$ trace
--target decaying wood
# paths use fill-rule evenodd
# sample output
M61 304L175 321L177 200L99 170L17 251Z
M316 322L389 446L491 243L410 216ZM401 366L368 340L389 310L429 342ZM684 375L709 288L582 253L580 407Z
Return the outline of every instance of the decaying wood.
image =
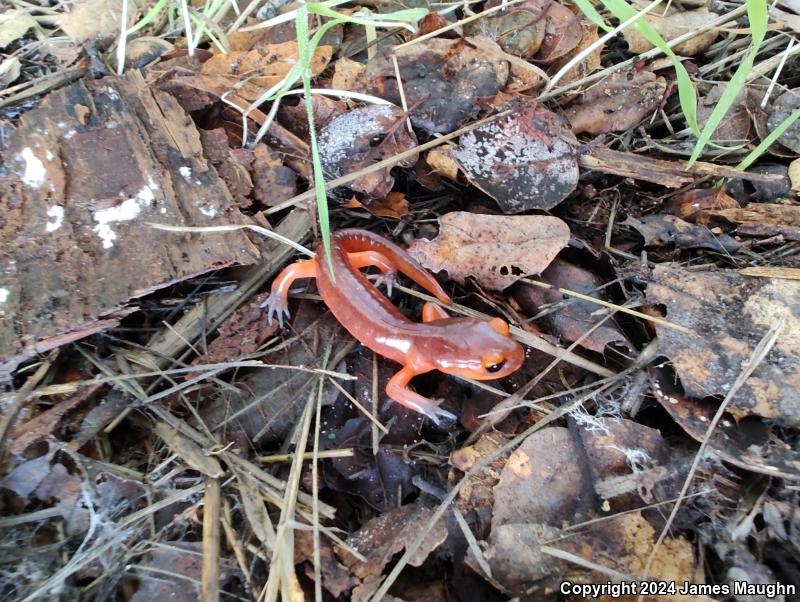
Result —
M728 166L697 161L691 169L686 169L684 161L673 161L648 157L640 154L622 152L604 148L600 148L579 157L579 164L583 168L654 183L670 188L679 188L695 181L698 177L707 176L732 178L763 182L781 181L781 175L740 171Z
M2 156L9 174L0 180L0 247L3 258L0 276L0 376L10 373L19 362L43 351L112 326L129 310L125 303L166 285L233 263L255 263L259 253L243 233L212 237L156 231L147 224L151 222L196 226L250 222L236 210L227 188L204 157L198 133L190 118L169 94L148 88L137 71L123 77L79 82L49 95L39 107L23 115Z

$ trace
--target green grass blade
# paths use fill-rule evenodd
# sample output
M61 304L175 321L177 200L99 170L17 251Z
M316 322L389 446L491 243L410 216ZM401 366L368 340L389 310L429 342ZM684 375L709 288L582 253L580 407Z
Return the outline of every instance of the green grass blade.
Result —
M705 124L687 166L691 167L697 160L702 152L709 143L714 132L746 84L746 79L753 66L754 61L766 34L768 18L766 3L762 0L747 0L746 4L752 35L751 49L726 86L720 99Z
M800 108L798 108L785 120L780 124L766 137L762 140L760 144L747 155L736 167L738 170L745 170L754 162L800 117Z
M601 15L597 11L589 0L573 0L581 12L592 22L605 32L608 32L612 30L610 26L606 24Z
M127 30L126 35L130 35L140 30L145 27L150 23L163 11L167 4L167 0L159 0L137 23Z

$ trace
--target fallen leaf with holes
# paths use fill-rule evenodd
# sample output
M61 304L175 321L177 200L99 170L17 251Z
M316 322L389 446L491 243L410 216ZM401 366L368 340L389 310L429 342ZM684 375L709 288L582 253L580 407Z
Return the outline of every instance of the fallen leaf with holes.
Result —
M743 236L765 237L782 236L785 240L800 241L800 206L771 203L751 203L742 209L738 207L705 211L706 216L720 217L730 222L737 224L736 233Z
M583 31L580 20L568 7L553 1L549 7L545 17L545 35L541 46L536 56L537 62L548 64L560 60L575 49L581 42L583 35Z
M561 78L560 83L565 84L581 79L589 75L601 67L601 57L604 45L599 43L593 50L576 65L573 67ZM599 39L597 27L594 23L583 23L581 36L579 44L575 48L568 52L561 58L553 62L551 69L552 73L556 73L562 69L566 64L579 54L596 43Z
M568 342L580 341L580 345L584 348L602 354L609 343L618 343L633 350L632 345L613 320L606 320L600 327L594 328L603 315L596 312L602 307L595 303L565 296L556 289L547 289L521 281L513 291L514 297L529 316L535 316L546 306L550 309L537 321L547 326L547 331ZM542 273L539 279L554 286L601 299L607 300L600 290L604 283L594 272L557 258Z
M668 41L700 28L720 15L704 9L685 11L672 8L666 16L650 13L645 15L644 19L660 34L663 39ZM676 54L684 56L694 56L706 49L715 41L719 33L718 28L711 28L701 32L689 39L672 48ZM628 43L629 49L632 53L639 54L652 49L653 45L637 32L635 27L627 27L623 32L623 36ZM646 6L642 4L640 8Z
M548 5L548 1L534 0L521 5L514 6L472 22L465 26L465 34L472 36L484 36L496 42L502 50L512 55L524 58L532 58L539 50L545 38L545 30L546 24L545 15ZM500 0L491 0L485 4L484 9L490 9L500 4Z
M615 73L599 84L591 88L565 110L565 115L571 124L574 133L588 133L594 135L618 131L625 131L633 127L652 113L662 102L667 89L666 79L648 71Z
M644 239L644 246L649 247L667 247L680 250L689 249L706 249L720 253L729 254L736 253L743 244L725 233L715 233L704 226L696 225L672 215L652 214L639 218L629 217L621 224L633 227Z
M236 89L241 97L250 101L258 99L265 91L281 81L294 66L298 59L298 50L296 40L282 43L264 45L249 51L236 51L213 56L202 65L201 72L205 77L215 82L222 83ZM312 57L309 68L313 75L318 75L326 68L332 57L332 48L328 46L317 46Z
M496 48L494 52L471 46L468 38L454 40L434 38L397 50L395 54L398 62L407 104L413 125L429 133L447 133L455 130L464 122L478 114L482 98L490 98L503 88L508 78L509 70L507 62L497 56L501 48L490 40L484 39L483 45L489 44ZM368 69L369 81L374 81L374 89L376 94L398 105L401 101L392 61L384 56L369 62Z
M386 217L396 219L400 219L409 213L409 205L404 193L400 192L389 192L384 198L371 201L366 205L362 203L354 197L341 206L345 208L352 209L364 209L373 215L380 217Z
M667 320L689 329L689 333L656 324L661 353L671 360L687 395L698 398L726 395L755 347L776 320L785 319L785 325L775 345L734 397L728 410L738 418L754 414L793 428L800 426L800 358L797 353L800 343L800 282L767 278L748 278L731 269L708 272L691 271L674 264L658 264L653 273L653 281L646 289L647 302L665 306Z
M481 285L491 289L502 290L524 276L541 273L569 241L570 233L568 225L558 218L544 215L530 216L501 216L456 212L451 212L439 218L440 229L438 237L432 241L418 239L409 247L408 252L428 269L434 272L446 269L450 278L462 283L469 276L474 277Z
M471 183L495 199L505 213L516 213L533 209L550 209L565 199L577 186L579 171L572 134L556 114L531 103L520 107L507 117L480 127L461 136L458 148L451 153Z
M353 576L362 583L353 590L352 600L367 600L379 587L381 573L394 556L412 542L434 513L436 509L412 504L390 510L368 521L357 531L347 539L347 544L367 558L366 562L362 562L341 548L335 549L342 561L350 570ZM437 521L425 537L422 544L410 558L409 565L416 567L421 566L430 553L443 543L447 537L447 529L443 521Z
M767 123L768 131L772 131L780 125L796 110L800 107L800 87L786 91L777 98L772 106L769 114L767 118ZM777 138L777 142L796 153L800 153L800 122L796 121Z
M753 126L746 102L747 92L746 87L738 95L713 133L711 141L717 144L728 146L742 145L750 141ZM717 84L699 102L697 108L697 120L702 130L709 117L718 104L726 86L722 84Z
M366 168L377 162L408 150L418 145L416 136L406 128L406 115L401 109L388 105L371 105L354 109L331 120L319 133L319 151L323 169L328 177L335 178ZM382 169L374 170L350 182L347 186L372 198L383 198L390 192L394 182L390 166ZM418 155L414 155L398 162L393 166L410 167L416 163Z

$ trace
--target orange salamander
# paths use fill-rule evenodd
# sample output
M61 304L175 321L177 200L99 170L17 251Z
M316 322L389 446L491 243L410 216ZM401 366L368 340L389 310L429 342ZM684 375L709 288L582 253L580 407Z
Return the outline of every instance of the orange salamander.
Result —
M508 324L500 318L488 320L466 317L452 318L436 304L424 303L422 314L423 323L415 323L404 316L358 269L370 266L378 267L389 285L398 270L445 303L450 304L451 300L431 274L399 246L371 232L357 229L346 229L333 232L331 242L331 259L336 281L331 279L323 245L319 244L314 258L297 262L286 267L273 282L270 298L262 305L268 308L269 324L276 315L282 327L284 314L288 315L288 292L294 281L301 278L316 278L318 290L326 304L344 328L366 347L399 363L404 367L387 382L386 393L391 399L430 418L438 424L441 418L456 419L451 413L438 407L441 400L431 400L413 391L408 385L415 376L436 369L444 373L480 380L502 378L516 371L524 361L524 352L520 344L510 337Z

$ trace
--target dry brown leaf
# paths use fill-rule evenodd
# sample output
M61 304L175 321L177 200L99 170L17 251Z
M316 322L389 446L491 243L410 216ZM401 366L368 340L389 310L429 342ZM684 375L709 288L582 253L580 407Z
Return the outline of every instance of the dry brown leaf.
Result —
M459 139L459 146L452 154L472 184L479 188L496 200L505 213L516 213L532 209L550 209L565 199L576 187L579 176L577 157L573 149L574 138L559 116L531 102L516 109L510 116L483 126L465 134Z
M546 15L545 35L540 49L536 56L536 60L541 63L548 64L561 59L576 48L582 40L582 29L580 20L569 8L554 1L550 6Z
M490 39L497 43L504 52L523 58L532 58L539 50L545 38L546 21L542 14L541 8L533 8L527 5L513 7L504 11L487 16L466 26L465 33L470 36L479 35ZM485 8L490 8L500 2L487 2Z
M687 395L700 398L712 395L724 396L736 380L745 362L763 335L779 317L785 319L785 326L772 350L745 382L729 406L729 411L742 417L754 414L793 428L800 426L800 358L796 352L800 347L800 282L766 278L755 280L747 279L734 270L721 270L714 272L691 271L674 264L658 264L653 275L654 280L646 290L647 301L665 306L667 320L690 329L689 333L656 325L661 353L670 358Z
M771 132L786 120L794 111L800 107L800 88L787 90L777 98L771 108L767 121L768 132ZM800 153L800 124L796 121L778 137L777 142L795 153Z
M319 152L323 168L327 176L334 178L369 167L375 163L413 148L417 145L416 136L405 127L405 112L398 108L390 105L371 105L354 109L334 118L319 132ZM350 182L347 187L373 198L383 198L390 192L394 182L390 166L382 169L374 170ZM419 155L415 154L391 166L409 167L415 164Z
M478 42L480 48L473 46L470 38L453 40L434 38L401 49L396 52L407 105L414 108L410 115L413 125L430 133L447 133L455 130L464 122L478 114L480 110L481 99L491 97L504 87L509 73L508 63L500 57L503 52L496 43L487 38ZM369 82L377 95L400 105L400 97L393 62L380 56L368 65Z
M18 57L14 56L0 62L0 89L4 89L18 78L21 73L21 63Z
M563 84L582 79L601 67L601 56L604 46L600 44L587 56L579 63L573 67L562 77L561 82ZM582 36L580 42L575 48L560 59L553 63L551 70L554 74L558 71L576 56L597 42L599 38L596 25L592 23L582 23Z
M31 16L29 12L20 10L12 10L0 15L0 49L7 46L26 35L28 31L32 29L40 31L37 21Z
M298 50L296 40L282 43L264 45L249 51L236 51L214 56L203 64L201 71L204 76L216 80L221 80L231 87L237 86L243 81L247 82L239 89L239 95L250 101L258 99L263 92L281 81L293 67L298 58ZM332 57L332 46L322 46L316 47L311 61L310 68L313 75L317 75L326 68Z
M651 13L645 15L646 21L668 42L691 31L697 30L720 15L710 12L704 9L688 11L674 11L665 17ZM719 32L718 28L711 28L674 47L675 54L686 56L694 56L706 49L716 40ZM632 27L628 27L624 30L623 34L631 52L637 54L645 52L655 47Z
M574 133L587 133L595 135L617 131L625 131L634 126L654 111L661 103L667 88L666 80L648 71L641 72L615 73L601 83L591 88L576 102L566 109L565 113L571 124Z
M794 192L800 192L800 159L795 159L790 163L788 173L789 178L791 183L791 187Z
M407 251L431 271L447 270L449 277L461 283L470 275L487 288L501 290L527 275L538 274L546 268L561 249L569 242L570 232L566 223L556 217L546 216L503 216L456 212L451 212L439 218L440 228L438 237L432 241L421 239L414 242Z
M368 88L366 79L367 66L364 64L346 57L341 57L334 62L334 72L332 78L331 85L332 89L352 91L362 91Z
M342 205L345 209L364 209L375 216L399 219L408 214L409 210L409 205L404 193L400 192L390 192L383 198L373 200L366 205L362 203L354 197Z
M458 173L458 165L447 149L432 149L425 157L425 161L432 170L451 181L456 181Z
M68 13L62 13L57 20L62 29L73 41L82 43L97 39L112 39L117 37L119 33L122 9L122 3L115 0L83 0L85 1L73 3L74 9ZM137 12L132 5L128 13L129 17ZM137 1L130 4L138 4Z

